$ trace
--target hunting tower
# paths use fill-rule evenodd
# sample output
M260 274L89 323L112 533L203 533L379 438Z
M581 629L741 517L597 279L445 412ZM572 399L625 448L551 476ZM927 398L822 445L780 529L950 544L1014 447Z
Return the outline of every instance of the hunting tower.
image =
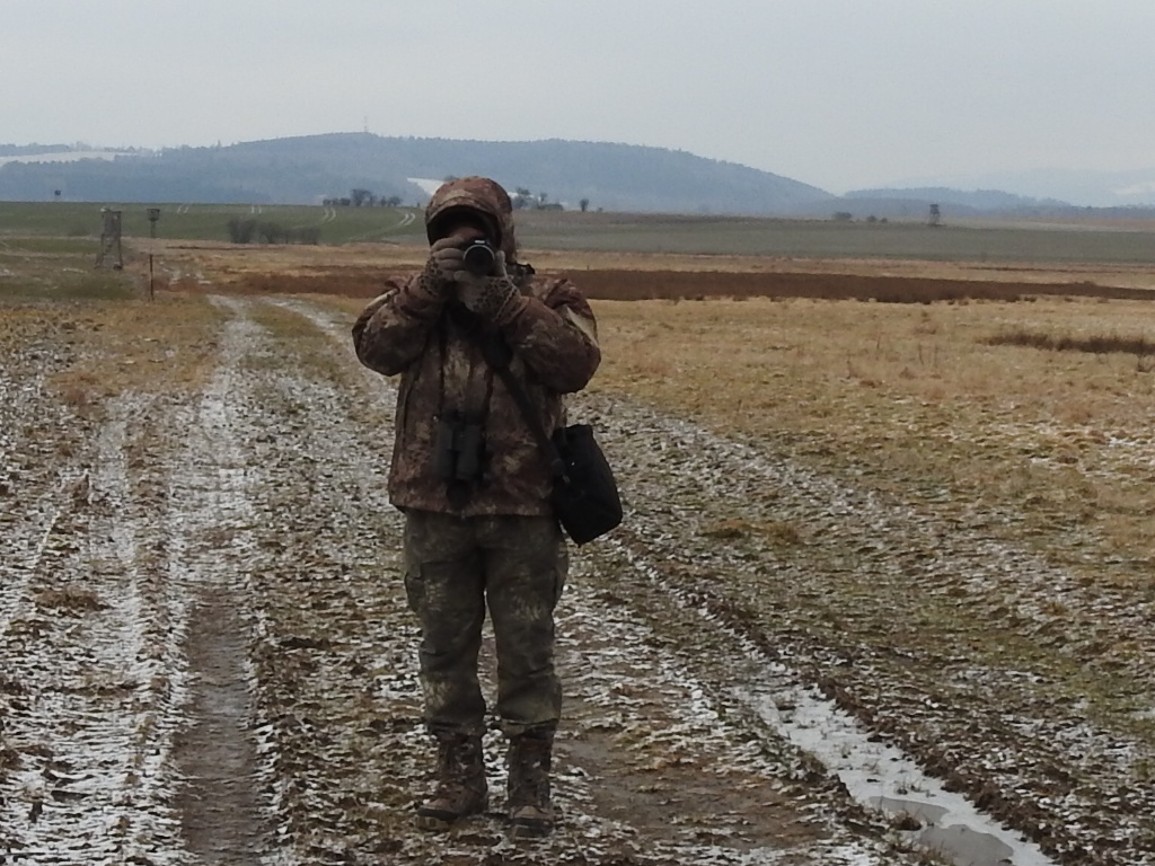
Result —
M102 207L102 231L99 252L96 261L96 267L101 267L105 265L107 256L114 255L114 260L111 264L112 268L118 270L123 269L123 262L121 242L122 235L121 220L121 211Z

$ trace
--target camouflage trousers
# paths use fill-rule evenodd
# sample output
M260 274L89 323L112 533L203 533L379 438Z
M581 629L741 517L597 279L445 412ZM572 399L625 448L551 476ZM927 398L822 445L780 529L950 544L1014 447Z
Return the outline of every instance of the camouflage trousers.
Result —
M515 735L530 728L556 724L561 712L561 685L554 668L554 610L562 591L568 567L567 549L556 521L548 517L506 516L460 518L450 515L408 510L404 535L405 585L409 605L420 619L422 634L419 657L425 722L432 733L482 733L486 708L478 677L478 658L482 640L482 625L488 607L496 646L497 676L496 712L506 733Z

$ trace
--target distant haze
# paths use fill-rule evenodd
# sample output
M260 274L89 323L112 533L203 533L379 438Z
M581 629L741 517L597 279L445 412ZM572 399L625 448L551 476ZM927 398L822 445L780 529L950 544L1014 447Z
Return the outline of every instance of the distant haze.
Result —
M1155 168L1125 171L1091 171L1052 169L1038 169L1016 172L1007 171L978 174L949 174L899 180L895 185L905 187L944 186L959 189L995 189L1009 191L1028 197L1057 199L1079 205L1101 207L1123 207L1155 204Z
M419 2L260 0L177 3L148 0L4 0L0 44L0 143L88 141L95 147L207 145L339 131L369 131L382 135L506 141L557 139L627 143L668 148L753 167L837 193L909 179L973 178L1047 170L1117 172L1155 168L1154 63L1150 60L1155 7L1151 0L779 0L719 0L702 4L608 0L492 0L480 5L441 0ZM1068 198L1060 189L1012 190Z

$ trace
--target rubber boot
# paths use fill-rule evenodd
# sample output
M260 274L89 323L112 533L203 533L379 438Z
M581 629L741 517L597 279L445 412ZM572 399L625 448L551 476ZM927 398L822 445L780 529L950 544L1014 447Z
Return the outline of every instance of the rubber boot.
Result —
M551 801L550 778L553 736L553 730L531 731L511 737L507 759L509 773L507 797L511 835L515 837L541 837L551 834L555 825L555 815Z
M481 735L437 734L438 745L437 782L433 795L417 809L417 825L428 830L445 830L462 818L484 812L488 805L488 792L483 759Z

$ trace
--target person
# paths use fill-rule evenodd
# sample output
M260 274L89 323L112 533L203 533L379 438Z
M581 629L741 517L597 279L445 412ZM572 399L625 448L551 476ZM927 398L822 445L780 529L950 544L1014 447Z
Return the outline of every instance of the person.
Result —
M476 675L482 627L487 606L494 631L497 667L496 715L508 740L507 810L513 836L547 835L555 826L549 776L563 693L554 665L555 611L566 577L568 558L564 537L550 506L551 471L526 420L485 354L484 342L496 340L505 349L509 370L547 431L565 425L564 394L580 391L601 363L595 319L587 301L568 278L543 279L519 259L510 198L492 178L467 177L446 182L434 193L424 215L431 252L420 273L407 279L391 278L386 292L367 305L352 329L357 356L364 365L386 376L400 375L389 489L390 501L404 513L404 580L408 603L422 625L419 658L424 724L437 743L436 789L416 810L419 826L439 830L488 808L488 789L482 751L486 705ZM492 264L479 276L467 267L466 251L476 252L477 243L491 251Z

